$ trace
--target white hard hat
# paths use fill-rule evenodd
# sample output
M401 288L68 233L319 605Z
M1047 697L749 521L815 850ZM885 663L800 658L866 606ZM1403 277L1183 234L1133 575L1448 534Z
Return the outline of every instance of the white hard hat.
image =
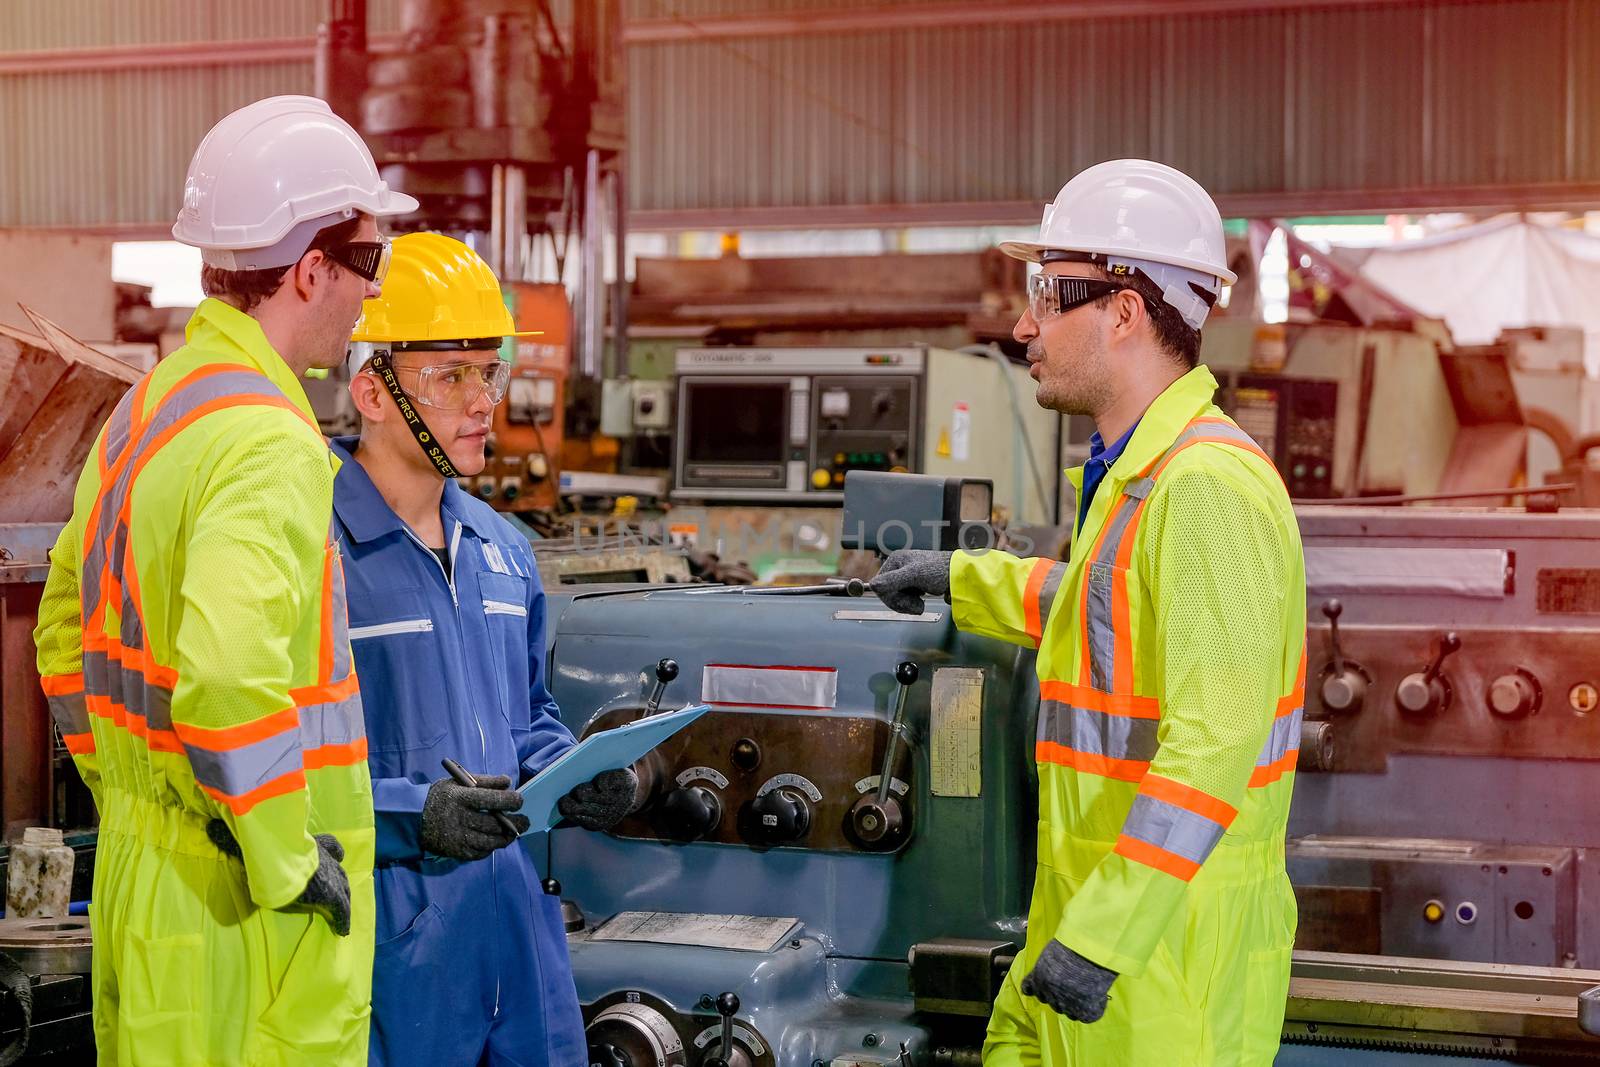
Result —
M231 113L216 124L197 148L188 171L181 210L171 232L177 241L202 249L205 264L233 271L290 266L303 255L317 231L363 212L378 217L414 212L419 205L413 197L388 188L362 138L320 98L288 95L263 99Z
M1188 291L1187 281L1215 295L1223 285L1235 283L1236 275L1227 267L1226 248L1220 214L1213 200L1196 181L1174 168L1149 160L1125 159L1096 164L1073 177L1044 211L1037 242L1004 242L999 246L1008 256L1039 263L1052 253L1087 254L1111 267L1126 266L1148 274L1190 323L1198 329L1210 307Z

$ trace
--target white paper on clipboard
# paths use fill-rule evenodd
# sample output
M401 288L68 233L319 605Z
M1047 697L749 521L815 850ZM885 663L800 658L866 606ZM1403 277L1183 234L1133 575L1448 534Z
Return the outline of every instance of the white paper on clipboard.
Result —
M519 812L530 820L530 826L525 834L546 832L562 819L556 803L574 788L604 771L629 766L710 709L705 703L642 719L588 736L519 788L524 800Z

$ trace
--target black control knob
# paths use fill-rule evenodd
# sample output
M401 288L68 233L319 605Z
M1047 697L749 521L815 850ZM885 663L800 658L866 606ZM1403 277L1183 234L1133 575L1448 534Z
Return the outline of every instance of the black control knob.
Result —
M1423 671L1406 676L1396 688L1395 699L1400 710L1409 715L1422 717L1436 714L1448 707L1453 691L1442 671L1444 661L1461 647L1457 633L1450 632L1442 635L1433 659Z
M1499 676L1490 685L1487 696L1487 702L1491 711L1497 716L1509 719L1523 718L1537 711L1542 699L1542 688L1535 677L1519 667L1513 672Z
M750 805L746 837L756 844L770 846L789 844L801 840L809 831L811 816L810 804L797 790L779 787L757 797Z
M895 667L895 676L897 683L903 686L909 686L915 684L919 676L919 669L915 663L910 661L902 661Z
M735 742L730 750L730 759L734 766L743 772L751 772L757 769L761 762L762 755L760 746L754 739L747 737L742 737Z
M687 842L703 839L716 831L722 819L722 801L711 789L697 784L673 789L662 802L659 819L663 831L674 840Z
M892 796L880 803L875 794L868 794L856 802L849 814L848 828L851 837L866 850L891 850L904 837L906 822L903 809L898 799Z
M554 878L544 878L541 883L542 890L545 894L559 897L562 891L562 887L560 882Z
M1337 599L1330 599L1322 605L1322 612L1329 619L1330 629L1331 660L1324 672L1320 686L1320 693L1324 709L1334 713L1352 713L1360 711L1364 703L1370 679L1360 665L1346 659L1341 648L1338 630L1338 620L1342 613L1342 603Z

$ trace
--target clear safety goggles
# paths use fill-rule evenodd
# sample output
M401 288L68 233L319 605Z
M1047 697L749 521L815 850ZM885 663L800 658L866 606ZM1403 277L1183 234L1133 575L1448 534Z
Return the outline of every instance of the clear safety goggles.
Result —
M390 241L384 236L375 241L353 241L326 249L325 254L367 281L381 286L387 274L391 260L392 248Z
M1120 282L1052 274L1041 271L1030 276L1027 287L1029 311L1035 322L1041 322L1053 316L1060 315L1112 294L1127 287Z
M491 404L498 404L506 394L511 368L510 364L497 357L489 359L433 365L420 368L395 367L396 372L407 387L406 392L419 404L443 411L461 411L472 405L482 396L487 396Z

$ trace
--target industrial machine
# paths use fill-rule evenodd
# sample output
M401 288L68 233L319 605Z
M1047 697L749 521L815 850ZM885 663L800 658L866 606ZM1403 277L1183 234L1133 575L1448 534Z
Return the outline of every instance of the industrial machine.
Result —
M720 587L628 587L552 591L551 689L575 733L606 728L661 708L706 700L714 709L639 766L649 799L609 835L553 832L545 859L568 907L573 966L596 1064L697 1067L717 1061L748 1067L976 1064L988 1007L1023 937L1033 866L1035 781L1031 758L1038 693L1032 651L957 632L947 606L930 600L922 617L899 616L843 587L795 596ZM1600 638L1600 575L1591 559L1600 521L1594 513L1302 507L1309 579L1307 716L1290 835L1290 868L1303 915L1280 1065L1439 1063L1419 1055L1444 1051L1521 1063L1600 1055L1600 927L1582 920L1600 892L1600 802L1591 782L1600 758L1600 679L1587 652ZM899 514L915 526L923 517L909 501Z
M735 501L774 504L838 504L842 499L845 476L852 470L904 471L945 475L967 474L994 480L996 506L1006 508L1017 521L1043 523L1056 520L1055 456L1059 453L1060 418L1033 403L1035 388L1025 368L994 353L957 352L921 346L870 348L683 348L677 353L677 445L674 460L674 500Z

